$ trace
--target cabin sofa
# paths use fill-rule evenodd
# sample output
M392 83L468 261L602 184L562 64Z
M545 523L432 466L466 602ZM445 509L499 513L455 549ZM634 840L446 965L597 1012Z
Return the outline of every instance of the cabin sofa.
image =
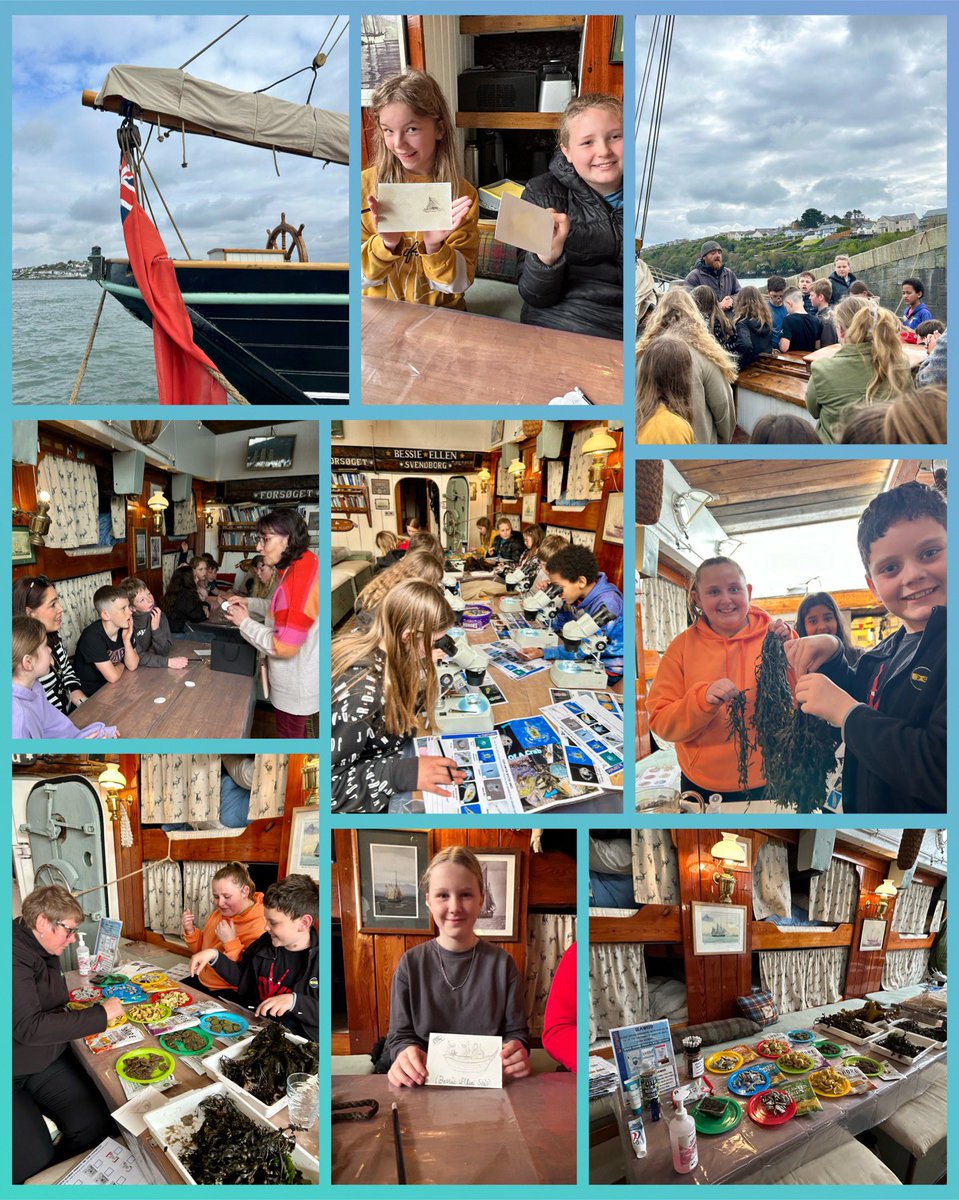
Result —
M352 552L343 547L333 546L331 552L331 623L334 630L342 619L351 613L357 596L362 589L373 577L372 556L369 552Z

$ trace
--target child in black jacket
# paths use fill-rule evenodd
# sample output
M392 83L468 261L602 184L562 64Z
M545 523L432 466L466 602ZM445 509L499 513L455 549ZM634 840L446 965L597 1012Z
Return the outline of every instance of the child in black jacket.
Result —
M843 810L848 813L944 813L946 809L946 735L947 723L946 602L947 570L945 501L936 490L913 481L879 495L866 509L859 522L858 541L870 591L903 625L850 668L837 638L823 634L786 643L786 656L799 676L794 693L801 708L841 728L846 745L843 773Z
M234 962L215 949L202 950L192 956L190 964L191 975L195 975L205 966L215 964L218 975L237 988L237 1003L253 1009L256 1016L265 1016L279 1021L292 1032L311 1041L318 1041L319 968L318 963L318 884L305 875L289 875L268 887L263 902L267 931L246 948L238 962Z

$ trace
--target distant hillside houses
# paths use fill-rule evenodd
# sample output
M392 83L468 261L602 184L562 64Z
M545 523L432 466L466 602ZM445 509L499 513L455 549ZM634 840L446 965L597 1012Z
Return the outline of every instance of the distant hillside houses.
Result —
M876 233L903 232L909 232L915 230L918 224L918 216L914 212L889 216L883 215L875 223Z
M919 220L918 229L921 231L938 226L946 224L947 220L947 208L934 208L926 211Z

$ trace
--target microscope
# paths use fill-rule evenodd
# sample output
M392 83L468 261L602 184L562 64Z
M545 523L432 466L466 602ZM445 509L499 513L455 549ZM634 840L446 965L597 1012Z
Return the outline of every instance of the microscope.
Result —
M440 697L434 715L435 724L441 733L450 735L490 733L494 729L490 703L482 693L472 691L463 696L448 695L455 682L459 669L464 672L468 686L477 687L483 680L490 660L486 654L463 639L455 639L447 634L434 645L443 652L444 658L436 667L440 691Z
M518 628L510 630L510 638L521 648L544 648L558 645L558 637L550 628L551 623L562 604L562 591L557 585L551 584L544 591L528 592L523 598L523 614L531 624L526 628ZM531 622L538 622L535 627Z
M504 582L508 593L500 599L499 609L500 613L520 613L523 609L523 596L517 593L517 589L525 587L526 575L522 569L515 566L504 575Z
M457 621L459 621L465 608L465 603L460 593L460 585L463 575L463 571L445 571L442 577L442 581L445 597L455 615Z
M593 615L583 613L563 625L560 636L564 649L576 652L584 657L576 660L555 660L550 667L550 680L556 687L567 689L603 689L607 687L607 675L600 658L610 642L604 631L616 618L602 605Z

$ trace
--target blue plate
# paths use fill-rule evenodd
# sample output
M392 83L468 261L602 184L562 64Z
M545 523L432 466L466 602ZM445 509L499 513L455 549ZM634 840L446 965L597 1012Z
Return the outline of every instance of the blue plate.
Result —
M249 1028L249 1022L244 1016L230 1012L222 1011L205 1014L198 1023L200 1028L216 1037L234 1038L243 1036ZM241 1027L234 1033L225 1033L210 1027L210 1021L224 1020Z
M769 1069L766 1065L751 1065L741 1068L730 1075L727 1081L728 1090L733 1094L739 1097L747 1098L767 1090L772 1086ZM740 1077L751 1072L762 1075L764 1081L756 1083L752 1086L740 1084Z
M108 984L102 988L102 995L107 998L119 998L123 1004L139 1003L149 999L148 995L139 985L131 983Z
M799 1044L809 1045L816 1041L819 1036L814 1031L807 1029L795 1029L787 1031L786 1035L790 1040Z

